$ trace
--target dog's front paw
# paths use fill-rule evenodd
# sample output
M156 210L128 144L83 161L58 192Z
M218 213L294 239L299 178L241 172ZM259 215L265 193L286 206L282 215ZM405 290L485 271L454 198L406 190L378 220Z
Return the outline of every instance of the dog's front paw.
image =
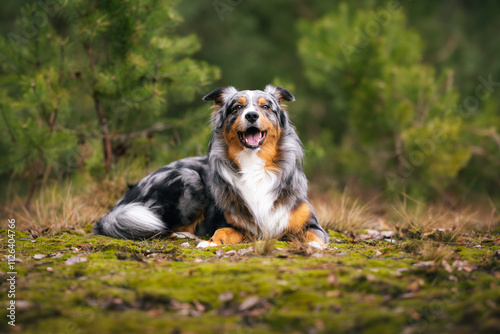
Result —
M315 248L319 249L323 249L327 245L319 236L312 232L312 231L309 230L305 232L305 242Z
M214 234L210 240L208 240L212 243L214 243L217 245L242 243L244 239L244 235L241 233L232 228L222 228L217 230L216 230Z
M316 241L310 241L312 242L308 242L307 244L314 248L316 248L322 250L323 250L323 247Z
M217 244L213 242L206 241L202 241L195 247L200 248L205 248L210 247L217 246Z

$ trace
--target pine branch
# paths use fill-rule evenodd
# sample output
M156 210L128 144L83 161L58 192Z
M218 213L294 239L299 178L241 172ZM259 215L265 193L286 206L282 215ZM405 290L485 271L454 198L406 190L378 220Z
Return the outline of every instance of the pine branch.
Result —
M140 131L128 133L129 134L116 134L112 136L112 138L117 140L126 141L132 138L144 138L148 137L151 133L164 131L164 130L173 128L175 126L171 124L169 124L158 123L146 129Z
M467 127L467 130L472 133L479 136L483 137L487 137L491 139L495 142L499 149L500 151L500 136L498 132L497 132L495 128L483 129L478 128L474 127Z
M40 115L41 115L43 120L48 124L47 113L46 109L45 104L40 98L38 94L36 89L36 85L34 81L32 81L31 84L34 94L39 106L40 110Z
M125 77L128 77L135 69L137 65L135 62L132 67L129 69L125 75Z
M0 105L1 113L7 128L7 130L10 136L12 141L14 144L17 143L16 139L11 129L11 127L8 123L8 122L3 105Z
M64 50L65 42L63 41L61 41L61 47L60 52L61 56L59 74L59 78L58 83L61 88L62 84L64 73L64 65L65 55Z
M158 123L148 128L135 132L131 132L127 134L118 134L112 135L112 139L124 141L130 138L145 138L152 133L159 132L169 129L177 129L192 121L198 120L205 117L205 115L196 115L191 117L178 120L173 118L169 123Z
M92 51L92 44L90 41L87 50L87 54L89 61L89 67L92 73L94 72L94 66L93 62L94 62Z
M131 100L132 102L137 103L142 103L147 101L153 98L157 95L158 95L158 91L155 89L153 92L153 93L146 97L140 100Z
M57 121L58 116L58 112L61 100L61 96L59 94L56 107L52 113L49 120L49 125L51 132L53 132Z

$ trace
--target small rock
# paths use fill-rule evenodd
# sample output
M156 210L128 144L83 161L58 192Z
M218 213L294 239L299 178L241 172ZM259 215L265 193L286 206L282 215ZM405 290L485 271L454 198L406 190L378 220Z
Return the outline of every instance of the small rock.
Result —
M34 259L39 260L44 258L48 255L42 254L35 254L33 257Z
M185 242L180 245L182 247L190 247L190 246L189 242Z

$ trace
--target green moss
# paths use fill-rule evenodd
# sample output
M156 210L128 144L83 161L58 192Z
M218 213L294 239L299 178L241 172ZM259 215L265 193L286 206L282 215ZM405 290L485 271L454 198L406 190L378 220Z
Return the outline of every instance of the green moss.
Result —
M257 333L288 332L360 332L367 333L412 331L419 323L414 318L426 321L428 331L445 332L454 327L485 332L497 325L500 301L497 286L498 260L495 256L494 245L477 248L435 241L402 240L396 244L380 241L358 243L330 230L330 235L340 240L321 252L304 254L292 243L283 242L231 245L202 249L195 248L196 243L191 240L158 239L141 241L117 240L106 237L65 232L32 240L23 236L17 243L18 257L24 260L17 265L19 299L31 301L32 305L18 314L25 333L77 331L84 333L110 333L121 332L154 333L176 328L183 332L200 332L209 333L251 331ZM439 263L431 267L419 267L414 265L424 260L421 251L430 247L441 249L471 264L472 271L453 269L451 273ZM256 303L247 310L237 310L244 301L253 296L258 298ZM79 255L88 261L70 265L65 264L66 259ZM243 254L241 250L250 247L258 250ZM260 256L258 247L271 247ZM32 258L36 254L48 255L40 260ZM437 318L434 308L439 306L441 310ZM7 330L6 323L1 323L0 330ZM180 246L187 241L190 247ZM3 261L1 270L7 271Z
M352 241L352 239L347 237L347 236L342 233L329 229L328 232L330 237L333 242L348 242Z

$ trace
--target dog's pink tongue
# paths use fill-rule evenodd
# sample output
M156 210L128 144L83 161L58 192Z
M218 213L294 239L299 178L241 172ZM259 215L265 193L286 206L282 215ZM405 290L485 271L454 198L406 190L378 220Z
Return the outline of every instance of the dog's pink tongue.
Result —
M249 145L253 146L257 146L259 143L260 136L260 132L253 132L251 133L247 133L245 137L246 137L247 143Z

